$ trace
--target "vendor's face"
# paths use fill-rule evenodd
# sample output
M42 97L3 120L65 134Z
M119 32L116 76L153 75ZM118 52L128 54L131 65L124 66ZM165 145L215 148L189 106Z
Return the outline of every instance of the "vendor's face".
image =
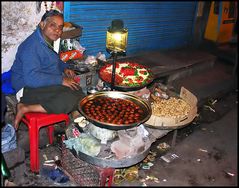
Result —
M56 41L59 37L60 38L63 31L63 27L64 23L63 18L60 16L53 16L48 18L44 21L39 23L42 31L43 36L48 40L52 41Z

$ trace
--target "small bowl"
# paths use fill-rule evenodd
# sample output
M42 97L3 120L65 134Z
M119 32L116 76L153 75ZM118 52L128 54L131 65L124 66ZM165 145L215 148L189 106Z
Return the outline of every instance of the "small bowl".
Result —
M99 91L97 87L95 86L91 86L87 88L87 94L93 94Z

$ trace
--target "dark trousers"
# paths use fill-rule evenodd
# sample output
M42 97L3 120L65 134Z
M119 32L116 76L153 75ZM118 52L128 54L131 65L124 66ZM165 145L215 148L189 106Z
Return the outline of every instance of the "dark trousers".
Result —
M26 104L40 104L47 112L48 113L53 113L57 114L62 113L69 113L73 111L78 110L78 105L80 101L85 95L82 91L81 89L77 90L73 90L68 87L61 85L54 85L56 86L51 86L36 88L30 88L28 87L24 88L23 96L21 97L20 102Z

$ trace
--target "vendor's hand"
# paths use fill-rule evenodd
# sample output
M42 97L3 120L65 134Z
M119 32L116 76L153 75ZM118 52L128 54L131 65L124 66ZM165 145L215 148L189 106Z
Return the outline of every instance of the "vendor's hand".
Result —
M71 78L72 78L77 75L75 73L73 70L69 69L66 68L64 71L64 72L66 75L67 76Z
M61 83L65 86L69 87L73 90L79 90L79 86L80 87L78 83L74 80L74 78L67 77L63 77L63 83Z

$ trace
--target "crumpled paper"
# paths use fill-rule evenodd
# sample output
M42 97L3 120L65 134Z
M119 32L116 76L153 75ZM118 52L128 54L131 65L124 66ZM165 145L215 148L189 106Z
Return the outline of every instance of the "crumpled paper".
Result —
M79 117L75 119L74 118L74 122L78 124L79 126L83 128L88 124L90 123L86 120L86 118L82 116L80 117Z

